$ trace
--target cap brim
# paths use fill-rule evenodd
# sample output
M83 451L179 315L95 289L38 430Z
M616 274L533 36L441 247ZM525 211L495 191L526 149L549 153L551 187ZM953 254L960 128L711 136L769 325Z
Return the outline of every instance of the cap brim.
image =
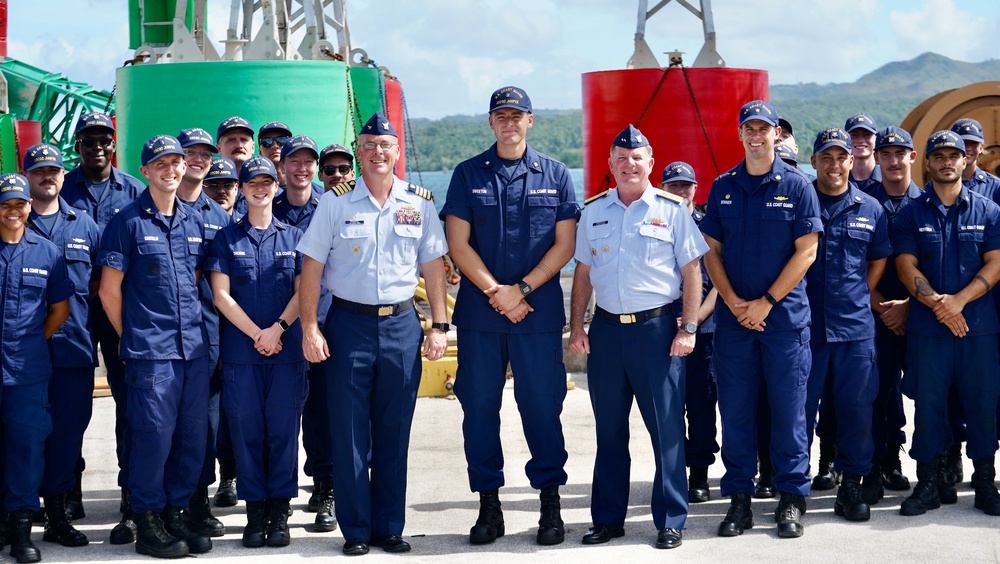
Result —
M0 193L0 203L2 203L14 199L19 199L29 201L30 199L26 192L21 191L11 190L11 191Z
M968 141L972 141L980 143L984 143L984 138L979 136L966 134L967 135L959 135L962 140Z
M522 111L526 113L531 113L531 109L529 108L526 109L524 106L520 106L515 104L501 104L491 109L490 112L491 113L496 110L509 108Z
M55 163L51 162L37 162L28 167L24 168L24 172L29 172L37 169L46 167L59 168L65 168L62 162Z
M844 145L845 144L834 142L829 142L822 145L818 148L814 148L814 153L821 153L831 148L840 148L844 150L849 153L851 152L851 148Z
M161 153L155 156L151 159L144 162L143 165L147 165L166 156L173 154L185 156L183 150L179 149L166 149Z

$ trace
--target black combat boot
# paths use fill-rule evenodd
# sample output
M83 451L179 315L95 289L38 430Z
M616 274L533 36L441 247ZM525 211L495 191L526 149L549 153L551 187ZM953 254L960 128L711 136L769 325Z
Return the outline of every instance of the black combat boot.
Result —
M214 497L214 504L218 507L231 507L237 505L238 501L236 486L236 468L235 461L220 461L220 482Z
M290 545L290 535L287 523L289 504L290 500L286 498L282 499L273 498L268 501L268 522L266 536L266 544L270 547L283 547Z
M322 492L323 482L314 478L313 483L313 489L307 504L305 511L312 513L318 512Z
M707 467L692 467L690 471L688 497L689 495L689 503L700 503L710 501L710 489L707 476Z
M136 543L137 528L137 524L134 513L131 509L128 491L123 488L120 505L120 509L123 515L120 521L112 530L110 534L110 544L116 545Z
M65 493L57 496L45 497L44 504L46 513L45 530L42 541L57 543L67 547L79 547L88 545L87 536L72 526L67 505L68 494Z
M187 556L190 552L189 546L184 540L176 538L166 531L164 524L159 513L152 511L145 511L135 515L137 528L136 543L136 553L161 558L176 558Z
M540 491L540 512L539 527L536 538L536 542L541 545L555 545L563 542L565 537L564 524L561 515L560 497L557 486L548 486Z
M883 484L886 489L894 491L906 491L911 488L910 481L906 476L902 474L900 455L903 449L903 445L888 445L885 456L881 462L881 467Z
M821 491L830 490L836 487L839 481L839 472L834 469L834 463L837 453L837 443L829 439L820 439L820 458L816 474L812 481L812 489Z
M20 563L28 563L39 562L41 558L40 550L32 543L30 536L34 511L30 509L23 509L10 513L7 535L7 539L11 545L10 554Z
M860 475L844 472L841 485L838 491L834 509L836 515L844 517L850 521L866 521L870 519L870 508L863 498L861 479Z
M801 522L801 518L806 512L806 504L804 496L786 492L782 492L780 498L775 514L775 518L777 523L777 529L779 537L786 538L794 538L801 537L804 532L804 527Z
M995 476L995 464L993 459L973 460L975 470L972 476L972 484L975 490L975 498L974 507L983 510L987 515L996 516L1000 516L1000 494L994 484Z
M242 543L244 547L253 548L263 547L265 544L265 531L267 523L267 514L266 503L262 501L249 501L246 503L247 511L247 524L243 532Z
M173 506L167 506L161 514L165 530L172 536L186 542L191 554L200 554L208 552L212 549L212 542L210 538L188 528L181 508Z
M884 497L885 492L880 465L876 461L872 466L870 473L864 477L862 487L862 498L864 502L870 505L874 505Z
M317 495L319 501L315 511L317 514L314 523L314 530L318 532L330 532L335 530L337 526L335 514L334 497L333 486L331 482L317 482L314 491L314 495Z
M82 471L75 473L75 482L73 488L68 492L66 505L70 520L75 521L85 518L86 516L82 500Z
M755 486L754 497L760 499L769 499L776 497L776 489L773 479L774 475L773 466L772 467L769 453L758 453L759 465L759 476Z
M953 468L950 467L948 461L948 455L947 453L939 457L938 477L937 481L939 498L941 504L956 504L958 500L957 488L954 480L955 476L952 472ZM959 456L959 464L962 460Z
M939 468L941 461L939 456L927 462L917 462L917 477L918 481L911 495L901 503L900 514L904 516L912 516L924 514L927 510L940 508L941 503L938 488L938 480Z
M183 512L188 528L201 535L209 537L220 537L225 535L225 525L211 513L207 487L197 489L189 501L189 508Z
M732 537L740 535L747 529L751 529L754 525L751 507L751 496L747 493L738 493L731 496L731 503L728 511L724 519L720 524L718 528L718 536L725 537Z
M962 442L955 441L949 449L945 457L944 465L944 477L948 484L952 486L958 486L963 482L964 478L962 450Z
M475 524L470 531L470 544L485 544L494 542L499 537L503 537L505 533L504 519L498 494L498 490L480 491L480 508L479 515Z

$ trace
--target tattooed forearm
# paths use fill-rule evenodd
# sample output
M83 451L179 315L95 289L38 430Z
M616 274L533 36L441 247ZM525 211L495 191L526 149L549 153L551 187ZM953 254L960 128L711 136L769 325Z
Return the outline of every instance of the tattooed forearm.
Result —
M931 287L926 279L918 276L914 278L915 292L916 297L920 298L923 297L932 296L935 292Z
M991 291L991 286L987 280L983 277L981 275L977 275L976 274L975 279L982 283L985 287L987 292Z

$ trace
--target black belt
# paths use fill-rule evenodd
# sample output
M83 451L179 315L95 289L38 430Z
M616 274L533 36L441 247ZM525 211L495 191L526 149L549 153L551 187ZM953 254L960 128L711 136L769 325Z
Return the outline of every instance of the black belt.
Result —
M332 296L332 301L333 305L358 313L383 317L388 316L405 311L413 307L414 303L412 299L407 300L396 304L382 305L371 305L358 303L342 299L336 296Z
M599 306L595 306L595 315L596 315L610 322L622 325L634 324L671 313L673 310L673 303L652 309L633 313L621 314L615 314L607 311Z

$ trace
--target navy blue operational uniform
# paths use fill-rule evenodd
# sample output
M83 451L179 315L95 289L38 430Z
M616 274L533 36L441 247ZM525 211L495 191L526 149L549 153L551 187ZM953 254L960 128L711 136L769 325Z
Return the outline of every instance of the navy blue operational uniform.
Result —
M611 167L617 181L616 188L589 199L583 212L576 239L572 343L582 339L582 318L592 288L596 296L596 308L590 328L587 367L590 397L596 424L597 447L590 508L595 530L583 542L595 545L602 526L618 536L625 523L630 491L629 416L633 401L637 402L652 443L655 462L651 505L653 524L665 537L668 531L676 537L659 548L678 546L689 508L684 459L684 358L695 346L697 310L685 312L681 330L686 332L687 349L679 350L676 302L682 296L681 281L691 284L684 294L689 306L700 305L702 292L699 257L709 250L682 197L654 188L647 179L653 165L652 152L645 137L631 125L614 139Z
M908 362L902 391L914 400L914 431L910 454L917 462L918 483L911 497L904 501L900 510L903 515L917 515L940 505L949 489L954 503L954 487L940 483L938 470L942 456L954 440L946 411L950 387L955 386L967 423L967 453L977 467L972 481L976 489L976 506L993 515L1000 515L1000 500L993 485L993 460L997 449L996 404L1000 382L996 379L998 347L997 338L1000 328L991 287L996 283L1000 244L1000 207L949 177L957 169L960 175L966 158L963 140L952 131L939 131L927 141L927 160L933 183L917 200L901 210L893 223L892 240L901 277L917 298L911 300L906 326ZM922 299L935 300L934 305L939 308L945 298L961 302L959 322L964 325L962 332L947 324L952 319L932 310ZM952 205L944 205L939 189L950 196L957 187ZM984 293L968 302L960 296L974 296L976 291Z
M873 117L866 113L858 113L846 120L844 130L849 134L856 130L861 130L861 135L865 137L869 137L877 135L878 129L875 121ZM852 172L849 178L861 191L867 194L871 194L874 186L881 182L882 178L880 167L875 166L870 176L864 179L857 179ZM868 152L874 152L874 143L868 147Z
M715 180L709 194L706 215L700 226L712 249L704 260L720 293L716 311L714 354L722 429L722 457L727 470L721 481L722 496L733 496L731 510L739 508L738 515L728 515L718 531L724 536L740 534L751 519L749 496L753 494L757 460L755 411L761 378L767 383L771 412L771 459L775 472L775 486L782 496L778 512L784 515L793 504L801 515L809 489L807 428L805 418L806 384L810 366L810 309L803 278L796 280L787 295L775 297L770 290L791 260L808 261L809 253L797 252L796 240L823 231L816 194L803 176L774 156L772 144L777 115L769 103L755 100L741 108L740 135L749 158ZM797 517L788 513L789 520L779 519L779 536L799 536L803 533ZM728 292L750 304L739 319L725 302ZM761 327L748 313L764 299L770 306ZM747 166L752 155L755 166L771 165L764 175L750 176ZM764 139L763 147L750 142L751 138ZM723 287L718 276L726 279L727 288ZM713 270L721 262L722 271Z
M209 539L190 535L174 543L162 542L151 533L163 525L155 514L162 511L169 529L196 490L205 459L209 382L208 351L197 281L204 259L204 220L199 212L185 205L171 192L174 203L172 216L164 216L155 203L149 187L114 217L102 237L98 263L104 267L100 294L106 309L120 306L121 328L121 358L125 361L128 390L127 412L132 438L128 489L132 511L140 515L137 551L204 552L212 548ZM156 172L160 160L184 155L177 139L161 134L148 140L142 151L143 168ZM112 270L120 283L107 282ZM183 175L183 158L177 164Z

